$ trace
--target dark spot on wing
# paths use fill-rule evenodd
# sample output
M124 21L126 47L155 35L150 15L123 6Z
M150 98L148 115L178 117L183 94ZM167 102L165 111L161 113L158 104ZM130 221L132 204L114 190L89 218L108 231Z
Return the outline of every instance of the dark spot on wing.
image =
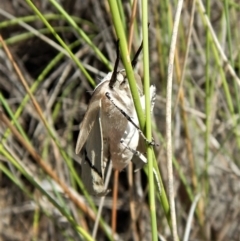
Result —
M91 161L87 155L87 151L85 149L84 151L85 160L89 165L91 169L93 169L102 179L102 173L93 165Z

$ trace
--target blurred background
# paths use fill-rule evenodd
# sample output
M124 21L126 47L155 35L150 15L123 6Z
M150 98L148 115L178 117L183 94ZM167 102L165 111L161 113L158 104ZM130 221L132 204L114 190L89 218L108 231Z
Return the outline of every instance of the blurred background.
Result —
M108 1L72 0L50 1L10 0L0 2L0 34L8 47L33 96L31 99L0 42L0 111L9 122L4 121L1 113L0 125L0 240L6 241L39 240L89 240L83 232L91 234L96 220L95 210L99 207L100 198L87 195L81 183L81 156L74 154L79 128L95 85L112 69L116 56L115 46L116 36ZM173 124L173 154L176 213L180 241L184 235L191 205L195 204L189 240L240 240L240 92L240 35L240 2L228 0L189 1L184 1L178 33L173 80L172 118ZM151 226L148 201L148 183L144 169L135 173L131 167L119 172L118 200L114 200L117 206L117 220L112 220L113 193L109 192L105 199L102 212L102 220L95 240L151 240ZM148 4L149 8L149 52L151 84L156 86L157 94L152 123L154 140L160 145L155 148L155 153L165 187L167 187L167 167L165 148L165 122L166 86L169 50L173 24L177 1L161 1L149 0ZM142 7L140 1L116 0L132 57L142 42ZM171 240L171 232L160 201L156 194L156 210L159 240ZM57 39L56 35L69 47L76 57L78 65L68 54L64 45ZM143 77L142 55L140 55L136 71ZM21 137L22 141L12 132L8 130L8 126L14 126ZM114 221L116 225L116 235L112 236L111 225ZM113 176L108 184L111 190L114 185ZM60 180L59 184L51 170L55 172ZM56 34L52 34L47 22L52 27ZM31 155L32 151L38 155ZM66 189L73 194L66 193Z

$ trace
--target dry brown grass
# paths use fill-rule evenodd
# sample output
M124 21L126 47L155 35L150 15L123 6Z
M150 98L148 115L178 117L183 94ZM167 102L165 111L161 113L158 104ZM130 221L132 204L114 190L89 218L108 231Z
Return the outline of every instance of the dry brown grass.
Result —
M206 56L206 30L200 15L200 9L196 8L190 47L181 92L179 89L186 49L191 11L190 1L186 1L183 10L178 39L174 73L173 102L175 104L179 92L178 102L173 115L173 139L174 155L181 170L174 168L178 231L181 240L185 231L188 214L194 198L198 193L202 193L191 226L190 240L240 240L240 192L239 97L239 86L226 67L217 51L215 55L212 41L210 39L210 57ZM33 95L61 148L51 138L33 102L29 100L23 108L18 121L43 164L37 159L21 141L11 134L5 139L6 123L0 122L0 136L2 140L0 148L0 241L27 240L82 240L71 222L46 198L44 194L24 173L32 177L67 210L81 227L91 234L95 217L62 153L64 152L76 172L80 174L80 157L75 155L74 151L80 123L86 110L93 88L82 73L76 67L71 59L64 56L41 81ZM168 56L171 28L174 8L171 4L167 15L164 2L149 1L150 69L151 82L157 86L157 94L153 122L155 126L154 138L160 145L155 151L165 184L167 182L165 149L160 134L165 135L165 93ZM16 17L32 15L32 10L24 0L0 1L0 31L29 87L33 86L48 63L60 52L36 36L20 39L21 34L30 32L17 24L2 27L1 22L7 20L2 11L6 11ZM148 191L147 179L144 172L131 173L133 180L133 189L129 190L128 169L119 174L119 188L118 192L116 229L118 240L151 240L151 226L147 195ZM77 23L112 64L115 59L113 26L107 2L83 1L61 1L63 7L72 16L80 17L83 21ZM238 76L240 68L239 42L240 4L229 1L228 9L223 1L211 1L211 24L231 65ZM15 113L26 95L26 91L1 45L0 52L0 110L11 120L10 116L4 103L8 104L10 110ZM91 66L90 75L97 83L109 69L97 58L94 52L83 40L73 51L85 66ZM171 240L170 230L160 204L157 200L157 212L158 232L167 240ZM110 191L105 200L102 217L107 224L111 226L112 193ZM69 44L80 38L72 28L62 28L59 34L66 43ZM58 12L48 1L34 1L42 14ZM45 164L51 169L66 187L65 195L61 188L51 185L53 174L46 172ZM210 83L209 112L206 111L206 81L207 77L205 64L208 57L209 77ZM63 27L70 26L63 19L48 20L54 27ZM141 38L134 31L132 53L138 48ZM130 22L130 6L127 0L123 4L127 23ZM38 30L45 28L40 19L28 23ZM229 23L231 30L231 41L227 37L227 22L224 13L229 10ZM108 240L101 225L96 240ZM140 15L137 9L136 23L140 25ZM50 39L57 42L51 34L43 33ZM99 198L93 198L94 204L99 205ZM141 60L137 71L142 74ZM14 160L22 166L25 172L15 164ZM226 87L228 88L231 102L228 100ZM109 185L110 189L114 184L112 179ZM130 202L133 206L130 213ZM208 126L206 138L206 122ZM192 196L188 194L191 189Z

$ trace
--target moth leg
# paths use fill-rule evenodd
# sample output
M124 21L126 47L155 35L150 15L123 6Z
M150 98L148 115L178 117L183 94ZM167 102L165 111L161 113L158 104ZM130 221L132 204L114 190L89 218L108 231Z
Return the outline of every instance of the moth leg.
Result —
M147 163L147 158L140 152L131 148L125 143L124 144L124 139L121 139L120 142L124 147L132 152L134 156L136 156L145 163ZM157 173L155 169L156 168L153 168L153 172L155 177L159 192L161 195L161 185L157 175Z
M129 122L133 124L133 126L137 129L139 133L143 138L149 145L155 146L155 144L154 140L151 141L147 140L147 139L144 134L141 130L134 122L130 116L123 110L117 106L114 102L114 101L111 97L109 92L106 92L105 94L106 96L112 103L122 114Z
M124 139L121 139L120 142L125 148L132 152L134 156L136 156L145 163L147 163L147 159L146 158L142 153L138 151L133 149L127 145L124 141Z

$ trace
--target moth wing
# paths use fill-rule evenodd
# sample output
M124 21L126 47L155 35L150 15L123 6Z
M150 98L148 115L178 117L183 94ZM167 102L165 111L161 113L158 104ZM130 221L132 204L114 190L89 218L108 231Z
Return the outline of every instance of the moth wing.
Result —
M143 167L146 163L146 157L143 155L145 155L146 151L145 141L140 134L139 141L136 151L137 150L140 154L140 156L138 155L133 155L132 161L135 167L135 171L138 171L139 169L143 168ZM144 156L144 161L141 157Z
M150 92L151 109L151 113L153 112L154 104L155 106L156 94L156 87L153 85L151 85L150 88L149 92ZM141 105L144 112L145 112L145 97L143 94L140 98Z
M104 195L108 192L105 190L104 183L104 174L105 168L103 171L103 143L102 128L100 116L100 109L97 113L96 117L86 142L84 156L83 154L84 159L81 166L82 168L82 180L90 194L100 196Z
M79 133L75 150L76 154L78 154L81 150L87 139L93 127L96 120L98 114L100 110L100 103L101 103L98 99L94 101L93 101L90 103L86 113L85 114L84 118L80 126L80 130Z
M135 171L137 171L143 167L146 162L141 159L140 156L134 155L132 159L132 161L135 165ZM152 85L150 87L150 91L151 109L151 113L153 112L154 104L155 106L156 92L156 87ZM137 151L143 155L146 153L146 149L145 142L141 135L139 137L139 141L137 149ZM145 111L145 96L141 96L140 100L141 100L142 109Z
M153 109L155 104L156 96L156 86L155 85L151 85L150 88L150 94L151 108L151 113L153 113Z

